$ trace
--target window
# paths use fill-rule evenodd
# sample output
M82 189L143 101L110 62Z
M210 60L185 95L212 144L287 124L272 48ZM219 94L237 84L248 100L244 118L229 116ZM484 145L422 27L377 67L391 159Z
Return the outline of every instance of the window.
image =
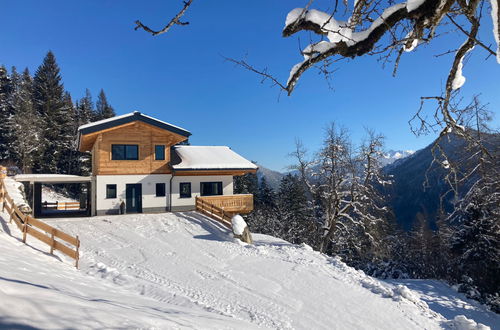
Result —
M222 182L201 182L200 190L201 196L222 195L223 195L222 186Z
M117 194L117 185L115 184L107 184L106 187L106 198L110 199L115 198L116 198Z
M113 144L112 147L112 160L138 160L138 156L139 154L138 149L138 145Z
M165 160L165 146L163 145L155 145L155 160Z
M166 187L165 183L156 183L156 197L162 197L166 196Z
M191 183L180 183L180 198L191 198Z

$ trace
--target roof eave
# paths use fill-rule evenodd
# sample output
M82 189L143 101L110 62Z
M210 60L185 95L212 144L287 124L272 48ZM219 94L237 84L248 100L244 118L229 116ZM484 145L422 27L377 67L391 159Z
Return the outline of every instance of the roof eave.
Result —
M78 129L79 135L86 135L110 128L115 127L129 123L135 121L141 121L145 123L174 133L188 138L192 134L188 131L172 125L159 121L147 116L145 116L138 112L135 112L128 116L109 121L96 125L88 127L80 128Z
M172 165L172 169L177 172L180 171L254 171L258 170L258 167L254 168L176 168L173 166Z

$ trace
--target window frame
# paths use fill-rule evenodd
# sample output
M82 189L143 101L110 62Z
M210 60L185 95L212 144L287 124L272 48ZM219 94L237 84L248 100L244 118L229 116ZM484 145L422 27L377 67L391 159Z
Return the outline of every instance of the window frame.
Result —
M139 160L140 156L139 149L139 144L112 144L111 147L111 160L118 161L132 161ZM115 152L114 154L114 150L112 150L116 147L123 147L123 159L118 159L114 158ZM128 158L127 155L127 147L134 147L136 148L136 152L137 158Z
M164 183L156 183L155 188L155 196L158 197L166 197L166 184ZM158 195L158 188L159 186L163 186L163 194Z
M117 184L106 184L106 199L116 199L117 197ZM112 187L113 185L114 187L114 197L111 196L107 193L109 192L108 189Z
M200 182L200 196L222 196L223 194L223 188L222 181L211 181L209 182ZM203 191L203 185L206 184L217 184L220 188L220 194L204 194Z
M166 146L164 145L155 145L154 160L157 161L165 161L166 159ZM162 147L163 149L163 154L162 159L158 159L157 156L157 149L158 147Z
M179 198L192 198L192 187L191 182L180 182L179 185ZM188 194L184 194L183 196L182 189L182 185L187 185L189 188L189 196Z

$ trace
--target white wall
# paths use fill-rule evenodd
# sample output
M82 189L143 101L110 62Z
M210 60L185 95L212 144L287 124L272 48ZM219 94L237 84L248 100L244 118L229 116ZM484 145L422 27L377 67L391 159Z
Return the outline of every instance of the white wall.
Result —
M222 182L223 190L223 195L233 195L233 176L229 176L174 176L172 183L172 206L195 206L195 197L200 195L200 182ZM180 198L180 192L179 190L181 182L191 182L191 198Z
M99 211L114 209L118 210L121 203L121 201L126 201L126 184L133 184L142 183L142 209L157 207L155 208L161 207L165 208L168 206L169 192L170 174L151 174L149 175L100 175L96 176L95 190L96 192L96 210ZM116 198L110 199L106 198L106 184L117 184L117 194ZM156 183L165 183L166 187L166 196L162 197L156 197Z

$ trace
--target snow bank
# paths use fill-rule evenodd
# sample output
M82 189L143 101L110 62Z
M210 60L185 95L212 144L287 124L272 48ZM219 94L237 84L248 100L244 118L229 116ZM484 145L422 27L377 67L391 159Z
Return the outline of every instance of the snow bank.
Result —
M20 208L26 208L30 209L30 207L26 200L24 196L24 185L21 183L16 181L10 177L6 177L4 180L5 186L7 191L9 195L13 200L16 205Z
M247 226L247 224L243 218L238 214L237 214L232 217L232 229L234 234L237 235L242 235L244 231Z
M445 323L452 329L461 330L487 330L491 328L486 326L485 325L476 323L474 320L469 319L462 315L458 315L452 320Z

